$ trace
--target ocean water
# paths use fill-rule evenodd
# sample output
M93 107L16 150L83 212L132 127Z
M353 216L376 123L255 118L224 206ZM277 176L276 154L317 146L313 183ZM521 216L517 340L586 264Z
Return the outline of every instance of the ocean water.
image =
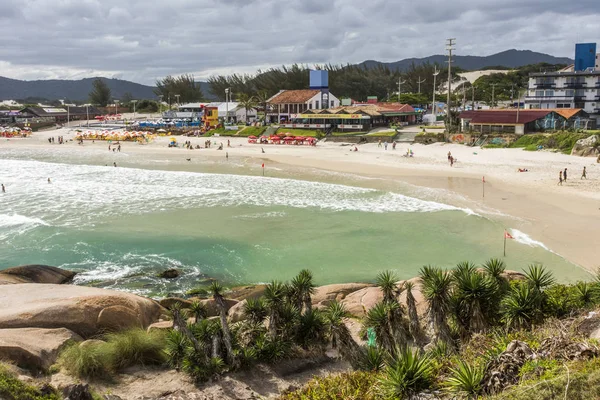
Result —
M36 263L52 265L77 271L76 283L125 290L151 296L178 294L216 279L229 286L289 279L302 268L311 268L318 284L373 280L379 271L391 269L401 278L411 278L426 264L450 267L463 260L480 263L491 257L502 257L502 240L505 224L471 210L445 204L436 196L423 195L421 199L405 193L350 185L341 176L338 184L296 179L241 175L230 173L189 172L94 165L65 163L41 153L17 153L0 150L0 181L7 186L7 193L0 194L0 269L16 265ZM589 277L587 273L555 254L543 244L514 229L515 241L509 241L507 263L509 268L518 270L534 262L543 263L562 280L572 281ZM184 272L180 279L167 281L155 277L158 272L174 267Z

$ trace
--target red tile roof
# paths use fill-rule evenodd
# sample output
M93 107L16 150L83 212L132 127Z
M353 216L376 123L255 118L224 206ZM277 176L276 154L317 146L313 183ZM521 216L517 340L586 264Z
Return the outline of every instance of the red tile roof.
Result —
M320 90L310 89L306 89L304 90L284 90L272 97L268 102L272 104L290 104L305 103L317 94L320 93Z

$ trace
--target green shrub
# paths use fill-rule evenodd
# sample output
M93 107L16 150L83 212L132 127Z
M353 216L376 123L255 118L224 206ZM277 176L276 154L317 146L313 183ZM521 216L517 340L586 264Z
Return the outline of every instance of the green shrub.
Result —
M323 377L317 377L308 382L304 387L296 391L282 395L280 400L322 400L328 399L361 400L369 400L382 399L375 391L378 375L371 372L350 372L337 375L331 375Z
M77 343L74 343L65 349L60 355L58 363L63 368L71 375L80 378L88 378L92 379L107 378L111 377L113 372L110 355L104 343L91 343L81 346Z
M255 136L259 137L260 136L266 131L268 127L266 126L259 126L257 127L253 126L249 126L239 132L239 136L247 137L250 136Z
M484 375L484 368L481 366L472 366L459 359L457 367L451 368L449 377L446 382L446 386L452 391L464 394L470 398L476 398L482 388L482 383Z
M433 382L433 369L434 365L431 358L427 355L406 347L396 351L394 358L386 369L383 376L380 380L381 390L387 398L404 398L410 395L418 393L430 387Z
M106 336L107 342L105 346L110 356L111 364L113 368L117 370L134 365L155 365L164 363L166 360L164 349L166 344L164 331L156 330L151 330L149 333L142 329L133 329L123 332L110 334Z
M63 399L53 389L49 389L44 393L38 388L28 385L21 381L4 366L0 364L0 399L5 400L58 400Z

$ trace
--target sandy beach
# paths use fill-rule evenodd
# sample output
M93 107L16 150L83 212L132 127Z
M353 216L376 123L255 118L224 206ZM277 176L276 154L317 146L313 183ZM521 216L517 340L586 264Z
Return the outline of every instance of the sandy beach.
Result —
M240 170L236 173L261 174L261 163L265 164L267 174L280 174L289 171L303 171L310 179L335 181L335 175L324 177L319 172L335 172L376 179L368 180L368 186L381 188L399 181L419 187L444 191L447 195L444 201L451 204L464 206L466 201L478 212L483 212L493 218L515 217L518 221L518 228L556 253L592 272L600 266L600 251L597 246L600 236L600 166L594 158L583 158L548 152L529 152L518 149L485 149L449 144L424 145L400 143L394 151L390 145L387 150L375 144L358 145L358 152L351 152L351 146L320 141L316 147L304 146L263 145L249 144L245 138L212 137L211 141L224 144L224 151L217 150L218 145L208 149L167 148L169 137L159 137L147 146L126 142L122 143L121 154L115 156L119 167L149 167L141 160L166 162L168 169L194 171L205 165L209 161L224 165L231 164ZM75 127L35 133L26 139L2 139L0 149L18 150L56 148L74 156L81 154L83 150L107 154L109 143L85 141L82 146L71 140L76 136ZM558 172L566 168L569 172L569 180L562 186L558 186ZM67 142L63 145L47 143L50 136L63 136ZM203 146L206 138L182 138L177 141L191 140L192 144ZM447 161L448 151L458 160L452 168ZM580 180L583 166L587 167L588 180ZM403 157L409 147L414 151L414 158ZM520 167L529 172L517 172Z

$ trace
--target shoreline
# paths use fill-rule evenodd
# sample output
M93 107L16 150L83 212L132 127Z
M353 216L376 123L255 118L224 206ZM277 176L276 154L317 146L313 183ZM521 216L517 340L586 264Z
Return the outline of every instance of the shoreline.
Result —
M74 138L74 133L67 134L67 129L35 133L29 139L13 139L1 142L0 149L25 150L59 149L66 152L65 163L73 163L75 154L89 151L102 158L115 158L119 166L194 172L222 173L226 170L239 175L257 175L261 173L261 164L265 163L271 176L339 183L339 174L349 174L356 182L356 186L384 189L400 184L412 185L417 189L431 189L448 194L443 201L455 206L467 202L497 220L514 217L510 226L525 232L535 240L544 243L550 250L590 272L595 272L600 254L594 245L600 238L600 168L592 158L584 158L544 152L526 152L520 149L482 149L453 144L411 145L416 157L411 159L400 156L409 145L400 143L396 151L385 151L374 144L359 145L359 152L349 152L350 147L334 143L321 143L316 147L264 145L266 153L261 153L261 145L248 145L246 138L214 137L210 139L226 144L229 139L233 147L219 151L215 149L186 150L181 148L167 148L168 137L161 137L149 145L142 145L126 142L122 142L122 153L105 153L107 142L86 142L83 147L72 141L62 145L47 143L48 136L64 135L67 139ZM569 183L564 187L555 186L553 171L562 167L566 164L571 172ZM444 161L448 150L460 160L457 166L452 168ZM584 165L588 167L589 181L579 182L578 172ZM194 145L203 143L206 138L182 137L178 141L191 140ZM515 173L517 166L527 167L531 172ZM485 199L482 195L482 176L485 176ZM229 153L229 160L225 161L225 152ZM186 161L186 157L192 157L192 162Z

